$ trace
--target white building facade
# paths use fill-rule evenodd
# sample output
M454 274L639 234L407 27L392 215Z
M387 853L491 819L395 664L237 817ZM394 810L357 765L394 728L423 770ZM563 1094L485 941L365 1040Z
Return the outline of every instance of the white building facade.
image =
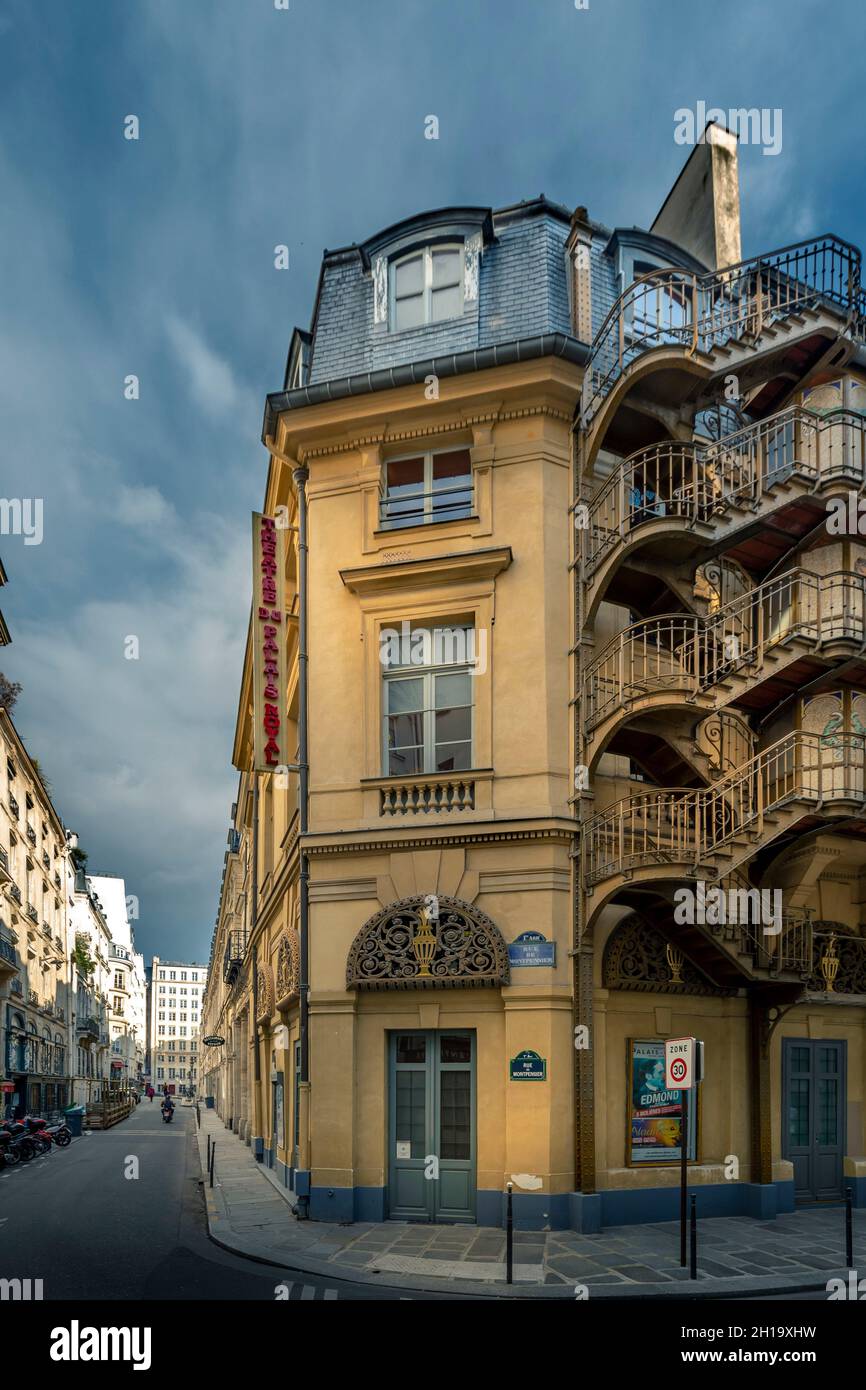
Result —
M207 982L207 969L203 964L166 961L154 956L151 968L150 999L150 1081L158 1092L166 1090L171 1094L197 1094L199 1081L201 1005Z
M70 1033L70 1101L79 1105L96 1104L103 1100L110 1076L109 1061L109 1005L111 932L83 869L75 870L70 862L68 876L69 929L73 1011Z
M95 894L111 934L109 953L108 1025L110 1052L109 1064L111 1089L122 1090L138 1087L143 1082L146 1046L146 985L143 956L136 951L130 909L135 900L127 896L125 883L122 877L113 875L93 875L88 877L88 884Z

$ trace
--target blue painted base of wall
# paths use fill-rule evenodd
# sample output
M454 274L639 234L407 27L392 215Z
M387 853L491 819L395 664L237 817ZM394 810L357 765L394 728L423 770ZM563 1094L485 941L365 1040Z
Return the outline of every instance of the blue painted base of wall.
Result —
M610 1190L592 1194L574 1193L555 1194L513 1193L513 1215L515 1230L571 1230L593 1235L607 1226L673 1221L679 1218L679 1188L643 1188L630 1190ZM767 1184L731 1183L692 1187L699 1219L743 1215L762 1220L771 1220L778 1214L795 1211L793 1181ZM332 1221L381 1222L388 1219L388 1193L384 1187L329 1188L310 1185L310 1173L292 1172L276 1161L276 1167L293 1178L292 1187L298 1196L309 1195L309 1215L312 1220ZM508 1196L497 1190L478 1190L476 1194L476 1223L480 1226L505 1228ZM866 1206L866 1179L852 1179L847 1182L855 1191L855 1205Z
M264 1139L260 1136L252 1136L252 1146L255 1158L259 1162L263 1162L264 1150Z
M866 1177L843 1177L843 1201L845 1191L850 1188L852 1195L852 1204L856 1207L861 1207L866 1206Z
M764 1220L773 1219L778 1213L794 1211L794 1182L779 1182L770 1184L730 1183L694 1186L688 1190L695 1196L698 1219L705 1218L744 1215ZM613 1190L600 1192L602 1226L672 1221L679 1219L679 1188L642 1188L631 1190Z

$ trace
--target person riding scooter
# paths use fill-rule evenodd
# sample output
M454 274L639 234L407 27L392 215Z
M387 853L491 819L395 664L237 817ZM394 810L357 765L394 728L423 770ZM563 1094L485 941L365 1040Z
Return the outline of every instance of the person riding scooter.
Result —
M167 1123L171 1122L173 1116L173 1112L175 1107L170 1095L166 1095L162 1101L161 1108L163 1121Z

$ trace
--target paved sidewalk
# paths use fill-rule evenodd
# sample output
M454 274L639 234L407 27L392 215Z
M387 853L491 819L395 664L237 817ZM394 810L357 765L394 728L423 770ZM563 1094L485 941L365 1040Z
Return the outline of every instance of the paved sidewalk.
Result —
M831 1277L846 1278L843 1207L804 1210L766 1222L745 1217L717 1218L699 1223L698 1281L690 1281L679 1263L679 1226L677 1222L606 1228L596 1236L563 1231L514 1231L514 1287L505 1284L505 1233L501 1229L459 1225L433 1226L397 1222L349 1224L297 1221L291 1195L211 1109L202 1109L199 1142L210 1234L217 1243L237 1253L286 1268L379 1286L490 1297L575 1298L575 1285L585 1285L589 1298L656 1297L731 1297L824 1288ZM854 1267L866 1273L866 1218L855 1211ZM206 1178L207 1135L216 1142L215 1185L210 1189Z

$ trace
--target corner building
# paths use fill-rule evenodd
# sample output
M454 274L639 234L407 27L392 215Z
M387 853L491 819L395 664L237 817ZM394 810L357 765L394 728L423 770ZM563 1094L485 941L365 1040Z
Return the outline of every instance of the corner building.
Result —
M413 218L324 259L310 333L294 331L284 389L268 398L263 439L272 457L263 512L297 528L305 492L308 515L308 662L299 661L298 531L291 529L285 593L289 728L297 736L299 682L309 669L309 829L300 836L296 772L252 773L251 649L245 664L233 761L241 772L202 1029L226 1039L204 1059L206 1088L232 1122L317 1219L501 1222L506 1181L513 1180L520 1224L595 1230L608 1223L668 1219L677 1213L679 1096L659 1086L658 1060L665 1037L693 1034L706 1042L707 1071L690 1143L699 1214L774 1214L804 1201L839 1198L846 1183L866 1202L862 1091L866 1035L864 736L866 732L866 544L857 530L833 531L831 502L863 489L866 381L859 251L833 236L742 259L735 138L714 126L690 156L650 230L613 229L540 198L503 209L453 208ZM302 1044L301 853L309 868L308 1066ZM763 921L757 889L776 914Z

